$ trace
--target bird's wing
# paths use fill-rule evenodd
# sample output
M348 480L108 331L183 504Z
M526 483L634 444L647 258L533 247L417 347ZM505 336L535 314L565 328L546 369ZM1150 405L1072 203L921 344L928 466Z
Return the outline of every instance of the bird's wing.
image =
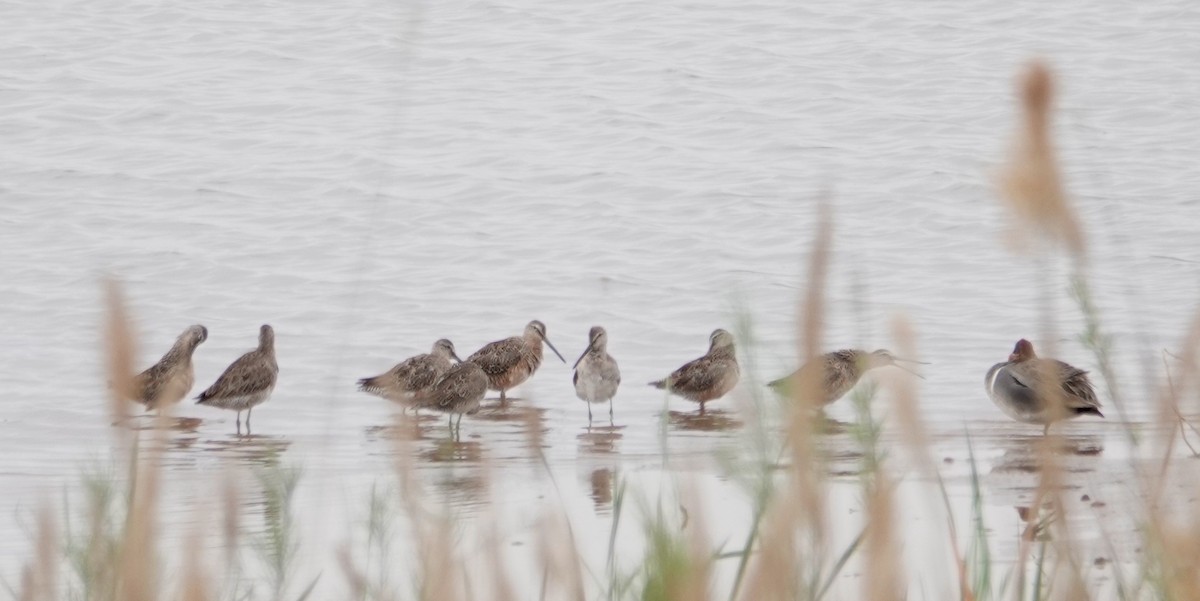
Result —
M1100 403L1090 382L1087 377L1086 372L1061 361L1050 359L1035 359L1011 365L1005 372L1013 382L1030 391L1030 396L1041 397L1047 392L1057 389L1062 396L1062 400L1068 409L1100 408Z
M703 390L715 385L714 373L706 356L683 365L668 377L668 384L671 389L684 391L691 390Z
M522 360L522 340L518 338L511 338L505 340L489 343L475 353L468 357L467 361L474 363L479 366L489 375L502 374Z
M146 404L152 403L157 396L164 381L163 375L166 370L161 363L157 363L134 377L134 389L136 397L133 400Z
M473 391L469 390L473 384L474 375L470 369L453 369L444 376L435 386L432 395L432 403L443 409L449 408L454 402L467 396L472 392L478 394L483 391L477 389ZM486 391L487 379L479 377L484 391Z
M787 376L773 381L767 385L790 395L799 394L799 388L802 382L810 382L817 383L822 387L818 393L818 398L838 388L839 382L837 371L828 367L823 355L807 362ZM841 396L837 395L835 399Z
M442 374L436 367L436 361L431 355L418 355L397 365L389 372L389 376L399 383L404 383L406 388L410 390L417 390L429 387L436 383Z
M1075 408L1100 408L1101 404L1089 379L1086 371L1079 369L1064 362L1055 360L1061 380L1063 390L1068 396L1068 406Z
M601 369L603 379L612 381L618 385L620 382L620 373L619 368L615 360L610 357L609 360L604 363Z
M277 370L272 368L256 351L251 351L233 362L218 378L216 382L200 395L201 400L219 397L224 398L242 396L257 393L274 386Z

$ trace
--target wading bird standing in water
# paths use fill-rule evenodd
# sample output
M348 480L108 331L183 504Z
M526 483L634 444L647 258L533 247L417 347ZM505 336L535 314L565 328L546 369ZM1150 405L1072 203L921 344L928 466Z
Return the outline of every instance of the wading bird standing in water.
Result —
M448 415L448 423L452 436L458 437L462 414L474 414L478 409L488 389L489 381L486 373L477 364L467 361L453 366L433 385L417 393L416 400L418 407L439 411ZM454 419L454 414L458 415L457 424Z
M361 391L398 403L406 408L419 406L415 395L438 382L453 365L452 360L461 362L455 351L452 341L441 339L434 343L430 353L417 355L399 363L383 374L374 377L359 379L358 384Z
M270 325L261 325L258 348L246 353L236 360L221 374L213 385L196 397L198 404L236 411L238 433L241 429L240 412L247 411L246 427L249 434L252 408L266 401L276 385L278 370L275 354L274 339L274 331Z
M525 327L523 335L489 343L467 358L468 362L476 363L489 378L489 389L499 391L501 405L507 402L506 391L517 386L527 380L541 365L543 354L543 341L565 364L565 359L550 342L546 335L546 327L541 321L533 320Z
M734 388L738 381L740 372L735 353L734 338L730 333L722 329L716 329L710 336L710 347L705 355L684 365L662 380L651 382L650 385L677 395L700 404L700 412L703 413L707 402L720 398Z
M896 357L883 348L872 352L855 349L844 349L823 354L807 362L794 372L785 377L773 381L767 384L778 392L787 396L794 396L801 393L803 386L816 386L817 397L816 402L819 407L833 403L847 394L869 370L887 366L893 366L923 378L918 374L899 364L900 362L924 364L923 362Z
M595 326L589 330L589 344L574 366L575 371L573 381L578 398L586 402L588 406L589 424L592 420L591 403L609 403L611 425L613 417L612 401L620 382L620 373L617 363L607 352L607 333L603 327Z
M989 397L1007 415L1017 421L1044 425L1044 435L1053 422L1086 414L1104 417L1100 410L1101 405L1086 372L1059 360L1038 358L1030 341L1020 339L1006 362L996 364L986 373L985 384Z
M208 338L208 330L203 325L191 325L181 333L169 351L155 364L139 374L134 379L134 400L145 406L147 410L153 410L180 402L190 392L195 380L192 358L197 346Z

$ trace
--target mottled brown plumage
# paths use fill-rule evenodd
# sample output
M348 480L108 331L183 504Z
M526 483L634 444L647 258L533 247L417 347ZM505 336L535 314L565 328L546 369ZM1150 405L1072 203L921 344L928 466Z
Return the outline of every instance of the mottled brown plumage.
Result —
M452 422L457 413L459 425L463 414L472 414L477 411L488 389L489 380L482 368L469 360L453 366L433 385L417 393L415 401L420 408L435 410L447 414L453 432L457 426Z
M858 382L867 371L880 367L894 366L916 374L896 362L921 363L909 359L897 358L884 348L872 352L856 349L843 349L821 355L807 362L790 375L767 384L782 393L794 396L811 381L817 384L817 405L828 405L845 396Z
M399 363L383 374L358 380L360 390L400 404L409 407L417 406L416 397L417 393L434 385L453 365L452 361L461 361L456 354L452 342L446 339L441 339L434 343L430 353L417 355Z
M1085 371L1058 360L1038 358L1031 343L1022 338L1016 344L1007 362L996 364L988 372L985 378L985 386L990 397L1005 414L1018 421L1044 425L1046 430L1052 422L1087 414L1102 416L1101 404Z
M710 336L710 348L705 355L684 365L662 380L650 382L651 386L668 391L691 401L700 403L700 412L704 411L707 402L720 398L734 388L740 378L740 369L737 362L733 335L722 329L717 329Z
M543 341L565 363L562 356L546 337L546 327L542 322L535 320L526 325L523 335L489 343L467 358L468 362L476 363L489 378L489 389L499 391L501 404L506 402L506 391L517 386L527 380L540 366L543 356Z
M221 374L213 385L196 397L198 404L236 411L238 428L240 432L240 413L244 410L248 412L246 425L249 430L252 408L266 401L276 385L278 370L275 354L274 339L274 331L270 325L263 325L260 329L259 344L256 349L246 353L236 360Z
M181 333L169 351L154 365L137 375L134 380L135 398L131 399L144 405L150 410L177 403L185 397L194 385L194 371L192 357L197 346L206 340L208 335L207 329L201 325L191 325Z

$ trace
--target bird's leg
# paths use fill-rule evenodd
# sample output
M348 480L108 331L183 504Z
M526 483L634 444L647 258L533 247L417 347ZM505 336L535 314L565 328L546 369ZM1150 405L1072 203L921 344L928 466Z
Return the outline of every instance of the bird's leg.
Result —
M448 413L448 427L453 433L453 415L452 413Z
M504 406L507 402L506 394L504 389L500 390L500 405Z
M610 407L610 412L609 410L610 416L610 426L613 426L613 401L610 399L609 403Z
M593 418L592 417L591 404L589 401L587 404L589 420L589 426L591 423Z
M247 410L247 419L246 421L247 431L249 434L250 428L250 423L252 411L252 407Z
M699 414L704 416L705 412L705 402L701 400L700 405Z
M240 412L239 410L237 413L236 421L237 431L240 436L241 431L241 427Z
M461 421L463 416L464 415L460 413L458 418L456 421L455 429L460 431L461 425Z

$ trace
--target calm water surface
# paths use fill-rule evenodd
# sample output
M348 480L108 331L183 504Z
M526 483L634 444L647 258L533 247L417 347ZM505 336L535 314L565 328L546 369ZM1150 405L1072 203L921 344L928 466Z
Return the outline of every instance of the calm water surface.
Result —
M890 346L889 320L903 314L915 325L928 379L921 383L921 409L936 435L935 452L966 511L966 431L989 474L989 517L1002 536L1021 528L1014 507L1028 502L1035 476L1020 469L1031 429L1007 422L982 392L982 374L1022 336L1057 345L1059 356L1090 370L1094 362L1074 340L1083 322L1066 292L1067 264L1048 264L1058 328L1048 335L1039 325L1039 270L1005 241L1006 213L995 199L991 173L1004 156L1013 122L1012 77L1029 56L1045 56L1061 76L1056 131L1069 187L1090 236L1090 273L1136 419L1151 415L1146 377L1157 377L1156 350L1177 345L1200 292L1200 203L1199 12L1190 3L889 3L500 1L403 4L366 1L284 3L62 1L0 4L0 198L0 490L2 574L13 575L28 543L23 530L33 507L73 486L84 466L108 461L111 440L100 354L101 276L123 280L141 338L139 366L154 362L188 323L204 323L212 336L196 353L197 391L254 342L259 323L274 325L282 376L273 399L254 413L254 437L235 436L233 415L184 403L167 458L169 541L180 540L226 469L269 464L304 465L298 513L307 550L343 545L363 516L370 487L391 481L398 455L411 460L430 496L459 515L498 514L506 544L533 548L536 517L559 505L567 509L587 554L602 565L615 479L625 477L652 497L662 481L693 480L707 508L726 517L712 537L743 536L747 498L711 457L744 446L747 416L731 398L707 418L643 385L704 352L710 330L753 316L750 377L761 382L795 367L795 318L818 198L827 190L837 218L825 348ZM605 325L624 376L613 426L587 428L586 408L572 393L569 368L552 357L518 393L516 409L463 420L461 443L450 442L439 419L422 419L398 448L391 406L353 390L353 383L448 337L464 352L517 333L532 318L546 322L550 338L571 361L583 350L590 325ZM1123 434L1111 420L1071 423L1075 484L1095 496L1122 495ZM850 407L836 406L831 417L852 420ZM304 560L323 567L334 560L322 554ZM537 438L549 473L528 444ZM322 596L341 590L331 575ZM845 497L855 500L851 465Z

